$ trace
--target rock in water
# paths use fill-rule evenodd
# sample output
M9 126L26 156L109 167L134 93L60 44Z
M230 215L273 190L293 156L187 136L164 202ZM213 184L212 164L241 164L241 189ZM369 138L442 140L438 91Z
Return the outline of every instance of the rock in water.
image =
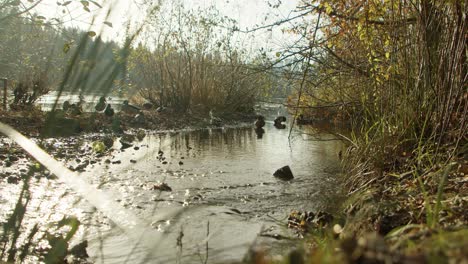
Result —
M289 166L284 166L273 173L273 177L274 176L282 180L290 180L294 178L294 177L291 170Z
M132 143L123 139L121 139L119 140L121 144L121 148L120 148L121 150L126 149L132 147Z
M143 130L139 130L136 135L136 138L140 141L141 141L145 138L146 134L147 133Z
M102 140L103 142L106 147L106 148L110 149L113 146L114 142L113 138L111 137L106 137Z

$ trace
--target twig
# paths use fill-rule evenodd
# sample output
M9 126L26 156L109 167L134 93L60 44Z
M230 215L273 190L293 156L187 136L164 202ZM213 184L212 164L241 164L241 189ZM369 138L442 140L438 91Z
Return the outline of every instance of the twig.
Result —
M207 231L206 248L206 256L204 264L207 264L208 263L209 253L209 238L208 240L210 233L210 223L208 220L207 225Z
M307 77L308 71L310 67L310 62L312 55L313 47L316 40L316 33L317 33L321 15L321 12L319 12L313 38L309 46L309 53L307 58L306 59L305 67L302 79L298 96L297 103L295 111L289 133L288 138L289 145L291 145L291 138L292 132L297 116L300 102L306 77Z

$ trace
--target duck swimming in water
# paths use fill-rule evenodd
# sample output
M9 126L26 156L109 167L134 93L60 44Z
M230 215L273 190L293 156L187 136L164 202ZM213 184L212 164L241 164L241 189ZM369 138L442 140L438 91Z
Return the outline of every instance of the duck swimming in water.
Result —
M257 118L256 122L255 120L255 125L257 129L259 128L263 128L265 125L265 120L264 116L260 115L258 115Z
M281 116L277 117L274 121L274 126L278 129L285 129L286 127L286 125L284 124L282 124L282 122L286 122L286 117L284 116Z

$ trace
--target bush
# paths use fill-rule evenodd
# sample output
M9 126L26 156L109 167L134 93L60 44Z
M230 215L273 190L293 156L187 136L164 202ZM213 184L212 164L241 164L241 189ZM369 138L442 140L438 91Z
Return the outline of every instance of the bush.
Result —
M14 109L22 108L25 106L32 106L37 100L41 96L49 92L48 85L48 80L47 73L42 72L40 73L35 73L31 76L27 76L20 80L18 82L13 92L14 98L11 108Z

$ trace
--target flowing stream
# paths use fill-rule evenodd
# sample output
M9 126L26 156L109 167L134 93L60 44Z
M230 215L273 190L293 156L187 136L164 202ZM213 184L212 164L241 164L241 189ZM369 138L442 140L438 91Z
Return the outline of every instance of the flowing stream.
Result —
M291 210L303 210L334 209L338 195L340 164L338 153L343 147L340 141L332 140L333 136L321 133L309 127L294 129L290 140L288 140L290 122L285 129L276 129L270 120L264 129L265 133L260 136L252 126L244 127L178 131L150 134L129 148L121 150L117 140L112 155L87 167L80 175L93 185L112 194L112 199L148 226L142 227L161 235L157 248L148 248L145 244L132 239L107 217L85 201L79 200L73 192L66 191L60 183L45 179L33 185L32 193L41 198L29 205L40 209L36 217L41 218L41 213L49 213L48 221L59 220L64 214L76 215L83 224L77 237L87 239L89 243L88 252L95 263L203 263L208 258L207 263L239 263L252 245L273 248L279 253L286 253L293 243L274 240L270 235L294 236L286 227L286 219ZM273 171L288 164L296 178L290 181L282 181L272 177ZM276 105L268 105L259 110L269 120L286 112ZM154 190L163 183L167 184L173 191ZM6 189L3 185L2 206L6 207ZM11 187L8 192L15 193Z

